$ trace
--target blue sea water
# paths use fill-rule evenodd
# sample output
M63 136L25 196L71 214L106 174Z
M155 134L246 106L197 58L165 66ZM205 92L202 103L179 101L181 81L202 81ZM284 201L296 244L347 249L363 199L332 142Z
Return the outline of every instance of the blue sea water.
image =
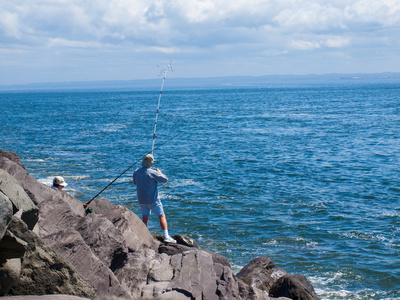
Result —
M171 234L183 234L195 238L201 246L226 256L236 272L258 255L267 255L278 266L290 273L301 274L309 279L322 299L400 299L400 187L399 182L400 160L400 80L342 80L321 82L283 82L255 87L222 86L209 88L168 88L168 81L163 91L157 127L156 146L178 135L154 151L157 166L171 179L160 190ZM147 89L38 91L0 92L1 150L17 152L30 174L49 186L55 174L63 176L69 184L64 190L84 202L89 200L121 173L151 150L152 137L159 90ZM140 216L131 176L138 163L100 195L115 203L126 206ZM150 217L150 231L159 231L157 219Z

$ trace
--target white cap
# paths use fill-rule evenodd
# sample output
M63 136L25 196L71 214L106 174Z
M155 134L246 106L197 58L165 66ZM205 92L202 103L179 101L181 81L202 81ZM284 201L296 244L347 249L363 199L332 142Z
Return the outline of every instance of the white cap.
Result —
M63 177L59 176L56 176L53 180L53 185L59 185L65 187L68 185L65 181Z

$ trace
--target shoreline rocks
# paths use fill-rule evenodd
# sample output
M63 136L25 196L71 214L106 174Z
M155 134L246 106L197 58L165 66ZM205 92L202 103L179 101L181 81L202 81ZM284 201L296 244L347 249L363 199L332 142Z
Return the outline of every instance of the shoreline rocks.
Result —
M73 299L102 297L106 300L118 297L125 299L250 299L256 300L283 299L318 299L312 286L304 276L289 274L275 266L269 258L261 257L253 260L235 276L228 260L224 257L211 251L199 248L194 240L180 235L173 236L179 242L175 244L165 243L156 236L152 235L136 214L119 205L115 205L103 198L94 200L90 205L94 212L86 215L81 202L65 192L53 189L40 183L28 173L15 153L0 151L0 214L2 218L0 225L0 295L11 299L18 294L21 299L31 300L42 299L37 296L21 296L25 295L42 295L55 294L61 300L64 293L66 300Z

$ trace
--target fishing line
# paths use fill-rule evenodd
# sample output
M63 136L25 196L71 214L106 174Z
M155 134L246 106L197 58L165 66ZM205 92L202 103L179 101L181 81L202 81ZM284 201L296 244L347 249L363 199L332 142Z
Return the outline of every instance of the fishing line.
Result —
M156 132L157 122L159 110L162 91L166 77L168 71L171 70L172 72L172 61L171 59L167 67L162 71L160 72L164 72L163 80L162 83L159 95L155 121L153 135L152 147L151 154L153 155L154 146L156 135L155 136Z

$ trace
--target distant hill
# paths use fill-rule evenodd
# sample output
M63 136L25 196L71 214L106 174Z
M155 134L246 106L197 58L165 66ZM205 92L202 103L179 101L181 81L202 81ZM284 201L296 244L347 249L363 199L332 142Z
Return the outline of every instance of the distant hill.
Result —
M206 88L223 88L231 87L235 88L242 87L265 87L273 85L281 84L309 82L319 82L351 80L395 80L400 79L400 73L381 73L337 74L332 74L288 75L247 76L214 77L202 78L167 78L168 84L165 88L172 89L179 89L183 88L187 89ZM0 85L0 91L56 90L90 90L113 89L125 89L129 90L144 89L160 89L161 78L155 79L131 80L99 81L56 82L7 85Z

